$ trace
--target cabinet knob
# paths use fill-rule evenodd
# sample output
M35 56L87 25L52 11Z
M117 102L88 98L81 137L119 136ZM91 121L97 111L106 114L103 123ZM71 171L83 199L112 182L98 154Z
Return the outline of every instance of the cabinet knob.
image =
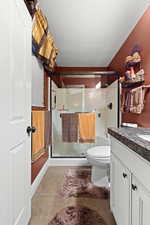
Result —
M127 174L125 173L123 173L123 177L126 178L127 176Z
M132 184L132 190L136 191L137 190L137 186Z

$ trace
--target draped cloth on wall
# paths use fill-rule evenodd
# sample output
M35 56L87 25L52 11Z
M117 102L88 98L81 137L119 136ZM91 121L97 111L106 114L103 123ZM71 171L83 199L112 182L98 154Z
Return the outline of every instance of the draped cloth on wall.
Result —
M33 54L41 60L44 66L47 70L52 71L52 70L55 65L56 57L58 53L58 50L54 43L54 39L51 33L49 32L48 27L48 23L47 19L43 13L41 9L37 9L37 10L34 15L33 21L32 40L32 48Z
M32 111L32 124L35 128L36 126L36 132L32 134L32 162L36 161L38 159L46 152L45 145L45 112L43 111Z
M43 43L45 38L46 38L48 30L48 23L46 18L40 9L39 9L35 12L33 20L32 35L32 41L33 45L35 48L35 52L38 52Z

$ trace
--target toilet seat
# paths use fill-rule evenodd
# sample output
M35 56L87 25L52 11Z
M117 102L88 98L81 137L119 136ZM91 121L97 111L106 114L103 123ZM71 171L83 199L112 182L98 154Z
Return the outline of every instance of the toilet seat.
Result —
M97 146L92 148L88 150L87 151L87 155L88 155L93 158L96 159L101 159L102 161L110 159L110 146L98 146L97 148Z

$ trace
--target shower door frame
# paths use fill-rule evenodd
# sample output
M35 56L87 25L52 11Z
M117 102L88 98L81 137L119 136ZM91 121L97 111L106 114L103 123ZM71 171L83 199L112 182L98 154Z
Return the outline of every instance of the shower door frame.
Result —
M84 71L78 72L70 72L66 71L68 72L54 72L50 73L50 105L51 123L50 127L51 131L51 141L50 154L50 158L53 159L84 159L87 157L85 156L53 156L53 134L53 127L52 120L53 116L52 101L52 80L51 75L55 75L56 76L61 75L66 76L75 75L73 76L80 75L84 75L82 76L91 75L108 76L114 75L118 78L115 80L118 80L118 108L117 119L118 129L120 126L120 84L119 80L120 76L120 73L113 71L108 71L90 72L82 72Z

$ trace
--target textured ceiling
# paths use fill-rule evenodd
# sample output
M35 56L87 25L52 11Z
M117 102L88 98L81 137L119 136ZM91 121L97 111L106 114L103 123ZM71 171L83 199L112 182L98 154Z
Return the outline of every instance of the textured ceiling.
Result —
M55 38L55 41L59 49L59 55L57 59L57 64L60 66L72 66L76 67L83 66L108 66L114 56L128 36L136 24L139 19L143 14L145 10L148 6L149 1L145 0L40 0L40 5L43 10L48 18L50 30Z

